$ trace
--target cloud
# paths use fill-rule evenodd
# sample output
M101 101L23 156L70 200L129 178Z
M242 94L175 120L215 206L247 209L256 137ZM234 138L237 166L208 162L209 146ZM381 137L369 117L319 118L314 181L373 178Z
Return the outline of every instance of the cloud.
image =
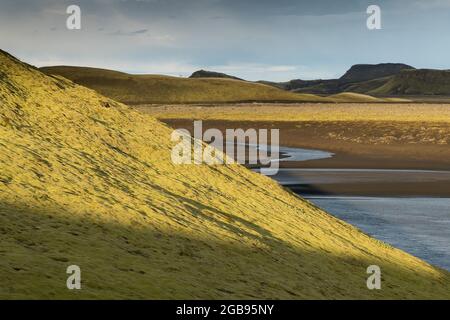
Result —
M416 0L414 3L415 6L422 9L427 9L446 8L450 8L450 0L436 0L418 1Z
M146 29L139 29L141 30L130 31L126 31L118 30L114 32L108 33L109 35L118 36L132 36L146 33L150 30ZM101 29L104 30L104 28Z
M76 0L82 11L82 31L70 31L66 29L66 7L73 1L65 0L0 0L0 31L1 47L25 60L42 65L44 61L66 64L97 66L131 72L146 73L188 74L202 67L252 80L264 79L281 81L293 78L327 78L339 76L354 63L404 62L419 67L450 68L447 53L450 49L450 35L446 32L450 27L450 11L444 9L450 7L450 0L376 0L382 9L383 30L371 32L366 29L366 7L374 1L364 0L350 0L346 1L326 0L305 1L297 0Z
M138 30L130 32L129 34L140 34L147 33L148 31L148 29L140 29L142 30Z

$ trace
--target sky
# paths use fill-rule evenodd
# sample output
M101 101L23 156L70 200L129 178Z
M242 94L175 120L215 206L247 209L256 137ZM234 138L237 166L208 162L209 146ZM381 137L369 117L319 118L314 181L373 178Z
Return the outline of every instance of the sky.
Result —
M7 51L24 61L37 66L64 65L91 66L139 74L165 74L184 77L199 69L204 69L227 73L249 80L286 81L292 79L323 79L340 77L352 64L393 62L406 63L418 68L450 69L450 0L310 0L135 0L0 0L0 49ZM68 5L78 5L81 10L81 30L69 30L66 26ZM368 30L366 23L368 15L366 11L369 5L378 5L381 10L381 30Z

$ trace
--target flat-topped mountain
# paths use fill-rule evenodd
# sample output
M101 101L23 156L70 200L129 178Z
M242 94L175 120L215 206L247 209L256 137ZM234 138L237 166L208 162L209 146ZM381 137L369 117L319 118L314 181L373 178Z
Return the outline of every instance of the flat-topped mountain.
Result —
M414 67L404 64L398 63L383 63L379 64L360 64L354 65L338 80L345 83L354 82L361 82L375 79L382 78L395 75L399 73L404 70L408 70L415 69Z
M340 79L314 80L305 80L297 79L282 83L262 82L282 89L299 93L305 93L326 95L330 95L345 92L350 92L370 94L371 91L386 83L390 77L395 75L404 70L409 70L414 68L405 64L395 63L384 63L380 64L361 64L352 66Z

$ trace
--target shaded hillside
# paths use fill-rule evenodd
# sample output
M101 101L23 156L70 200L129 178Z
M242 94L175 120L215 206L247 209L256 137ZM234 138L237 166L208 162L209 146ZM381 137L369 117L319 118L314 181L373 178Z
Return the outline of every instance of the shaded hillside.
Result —
M391 78L385 83L377 88L370 90L369 93L380 95L450 95L450 70L440 70L420 69L418 70L412 70L404 71L397 75Z
M132 75L114 71L93 68L73 67L63 67L41 68L45 73L59 75L71 80L78 84L91 88L104 95L121 102L132 105L158 103L196 103L262 101L327 101L322 98L309 95L301 95L285 91L265 85L231 79L209 78L194 78L190 79L156 75Z
M229 79L240 80L244 81L243 79L225 74L225 73L214 72L212 71L200 70L195 72L189 77L192 78L225 78Z
M335 94L344 91L341 87L341 83L337 80L317 80L305 81L302 83L298 80L294 80L290 82L290 91L300 93L320 94L325 95Z
M389 81L391 77L384 77L382 78L381 78L370 80L353 83L349 83L342 86L343 91L353 92L358 93L367 93L382 86Z
M301 93L302 92L313 94L321 94L325 95L337 93L339 92L339 85L338 80L306 80L296 79L291 81L283 82L257 81L258 82L276 87L284 90Z
M336 219L284 189L271 180L239 166L174 165L171 160L171 129L152 118L61 78L49 76L0 52L0 231L0 299L39 298L57 299L66 298L114 298L143 299L158 298L285 299L308 298L450 298L450 274L369 237L350 225ZM379 265L383 271L383 290L371 291L366 288L366 267L373 264ZM82 291L66 290L66 268L74 263L82 269Z

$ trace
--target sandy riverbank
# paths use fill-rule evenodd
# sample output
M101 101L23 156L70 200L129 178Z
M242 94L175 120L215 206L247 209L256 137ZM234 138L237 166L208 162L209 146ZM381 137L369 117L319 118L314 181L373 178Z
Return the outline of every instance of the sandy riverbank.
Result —
M284 161L280 163L282 168L317 168L340 169L391 169L434 170L450 170L450 149L447 144L440 144L436 142L445 139L450 131L450 124L442 123L430 125L414 122L316 122L312 121L304 122L231 121L215 120L203 121L203 129L217 128L223 131L228 128L280 129L280 145L284 146L322 150L331 152L336 155L332 158L299 162ZM450 197L450 180L429 181L426 177L417 176L414 182L390 181L353 182L300 184L289 186L292 190L301 194L353 195L374 196L429 196ZM185 119L167 119L163 121L174 128L184 128L192 130L193 121ZM385 178L390 178L388 173Z

